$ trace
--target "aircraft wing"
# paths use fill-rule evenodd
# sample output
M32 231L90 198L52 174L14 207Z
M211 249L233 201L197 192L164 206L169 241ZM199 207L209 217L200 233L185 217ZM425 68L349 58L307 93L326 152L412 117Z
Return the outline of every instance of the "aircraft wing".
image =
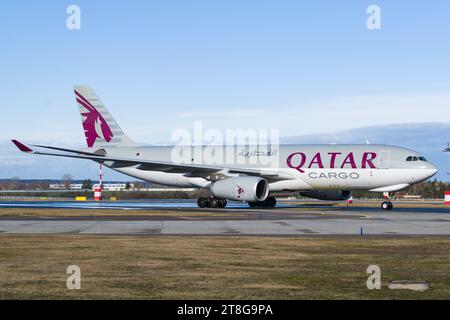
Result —
M67 153L54 153L37 151L32 149L28 146L16 140L11 140L19 150L26 153L42 155L54 156L72 158L91 160L101 163L105 163L108 167L115 168L134 167L140 170L149 171L160 171L170 173L183 173L187 175L202 177L211 180L216 180L218 176L230 174L241 174L253 176L259 176L268 180L276 181L283 180L294 179L294 177L287 174L278 172L261 169L255 169L241 168L210 165L184 164L180 164L169 162L147 160L127 158L113 157L71 149L38 145L34 145L37 147L65 152Z

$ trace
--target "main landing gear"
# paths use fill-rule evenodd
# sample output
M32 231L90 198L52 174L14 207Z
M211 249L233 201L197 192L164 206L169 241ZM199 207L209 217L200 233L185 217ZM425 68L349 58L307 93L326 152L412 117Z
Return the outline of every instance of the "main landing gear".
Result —
M197 203L199 208L225 208L227 204L227 200L225 199L221 199L214 197L208 198L204 198L202 197L198 199Z
M254 207L267 207L265 208L271 207L275 207L276 205L276 198L274 197L269 197L265 199L267 200L255 202L248 202L249 206L253 208Z
M384 192L383 195L386 200L381 204L381 208L384 210L392 210L393 208L393 204L390 200L390 193L388 192Z

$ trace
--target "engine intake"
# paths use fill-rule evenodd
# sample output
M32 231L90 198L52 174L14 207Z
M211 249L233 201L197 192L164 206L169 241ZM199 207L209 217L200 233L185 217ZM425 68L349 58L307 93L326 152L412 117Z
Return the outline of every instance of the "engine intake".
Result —
M320 190L318 191L310 191L300 192L300 195L311 198L322 200L328 200L332 201L343 200L347 200L352 196L351 191L328 190Z
M269 193L269 187L268 183L265 179L258 177L247 176L243 177L230 178L214 182L211 186L211 191L216 197L240 201L252 202L259 201L264 201L267 197Z

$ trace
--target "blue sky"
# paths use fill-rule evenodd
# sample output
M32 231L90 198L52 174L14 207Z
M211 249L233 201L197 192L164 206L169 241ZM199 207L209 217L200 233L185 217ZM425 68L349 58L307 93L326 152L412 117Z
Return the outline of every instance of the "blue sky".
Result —
M443 1L229 1L2 1L0 13L0 36L3 42L0 52L0 86L2 95L0 129L0 140L18 138L27 141L51 142L69 145L82 145L84 139L72 92L73 84L88 84L92 86L124 130L139 143L169 143L172 131L178 128L192 128L194 120L203 120L207 128L278 128L282 136L326 133L372 125L424 122L450 122L450 1ZM371 3L381 7L382 30L371 31L366 28L366 9ZM66 28L66 9L71 3L81 7L81 30L71 31Z

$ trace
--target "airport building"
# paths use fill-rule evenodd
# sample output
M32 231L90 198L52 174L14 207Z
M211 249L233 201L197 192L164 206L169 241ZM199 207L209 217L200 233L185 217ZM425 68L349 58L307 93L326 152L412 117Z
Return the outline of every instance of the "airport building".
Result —
M102 185L102 190L107 191L121 191L126 190L127 186L125 183L106 183ZM133 183L129 183L129 190L130 190L134 189L134 185ZM94 184L93 187L93 189L99 188L100 185L98 184Z
M52 190L62 190L66 189L73 190L82 190L83 185L82 184L74 183L70 184L68 189L65 184L61 184L55 183L54 184L50 184L49 187Z
M66 190L64 189L73 190L82 190L83 188L83 184L79 183L71 183L68 189L65 184L57 183L54 184L50 184L49 188L52 190ZM102 185L102 190L107 191L122 191L127 189L127 184L125 183L106 183ZM134 189L134 185L133 183L129 183L129 190L133 190ZM99 185L100 184L93 184L93 189L97 187L98 189Z

